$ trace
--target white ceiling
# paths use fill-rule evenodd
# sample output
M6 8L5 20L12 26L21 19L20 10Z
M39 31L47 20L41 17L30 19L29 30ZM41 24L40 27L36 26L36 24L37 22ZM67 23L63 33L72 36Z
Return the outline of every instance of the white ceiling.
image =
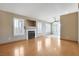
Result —
M76 3L3 3L1 4L0 2L0 10L8 11L14 13L15 13L26 16L35 18L46 21L50 22L54 21L52 19L53 17L67 13L74 12L78 10L78 4Z

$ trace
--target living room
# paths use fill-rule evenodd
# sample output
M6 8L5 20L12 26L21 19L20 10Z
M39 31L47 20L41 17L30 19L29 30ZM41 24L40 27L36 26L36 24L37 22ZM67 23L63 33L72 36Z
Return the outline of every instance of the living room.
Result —
M51 3L53 4L47 3L18 3L20 4L16 3L11 3L9 4L4 3L0 4L0 55L7 56L7 55L10 56L14 56L18 55L19 56L24 56L22 55L27 56L45 56L43 55L47 56L50 55L48 56L59 55L57 56L64 55L79 55L78 50L79 49L78 44L78 14L79 13L78 10L78 3ZM6 49L7 51L4 50Z

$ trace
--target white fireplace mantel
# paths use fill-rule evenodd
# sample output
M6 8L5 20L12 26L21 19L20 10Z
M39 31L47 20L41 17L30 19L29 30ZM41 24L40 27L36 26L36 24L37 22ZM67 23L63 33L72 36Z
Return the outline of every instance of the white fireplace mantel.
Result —
M36 36L36 28L31 28L31 27L27 29L26 28L26 32L25 35L27 36L25 36L28 41L28 31L35 31L35 38Z

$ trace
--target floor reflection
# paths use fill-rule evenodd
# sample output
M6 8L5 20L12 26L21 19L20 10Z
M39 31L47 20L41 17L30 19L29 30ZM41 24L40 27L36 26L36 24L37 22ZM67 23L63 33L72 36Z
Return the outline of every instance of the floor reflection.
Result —
M60 36L57 36L57 46L60 47L61 45Z
M37 41L37 50L38 52L42 50L42 42L41 41Z
M49 37L45 39L45 45L46 47L50 47L51 45L51 38Z
M14 55L17 56L24 56L24 47L22 46L18 47L17 46L14 50Z
M60 39L56 40L58 41L57 44L59 48L61 46L61 42Z
M19 48L15 48L14 53L15 56L19 56Z

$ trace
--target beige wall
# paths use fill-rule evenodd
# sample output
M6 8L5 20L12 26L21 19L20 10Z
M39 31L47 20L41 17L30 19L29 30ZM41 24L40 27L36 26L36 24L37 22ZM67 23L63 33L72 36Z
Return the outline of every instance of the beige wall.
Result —
M64 39L75 41L78 41L78 13L76 11L75 13L71 13L69 14L63 15L60 17L61 25L61 38Z
M79 10L78 12L78 44L79 42Z
M20 16L21 15L13 14L14 13L4 12L4 11L0 11L0 35L1 37L0 37L0 43L5 43L5 42L15 41L16 40L15 37L13 36L13 17L20 17L20 18L24 18L24 16ZM21 39L25 37L22 37ZM18 37L17 37L18 38ZM17 39L18 40L18 39ZM19 39L20 40L20 39Z

